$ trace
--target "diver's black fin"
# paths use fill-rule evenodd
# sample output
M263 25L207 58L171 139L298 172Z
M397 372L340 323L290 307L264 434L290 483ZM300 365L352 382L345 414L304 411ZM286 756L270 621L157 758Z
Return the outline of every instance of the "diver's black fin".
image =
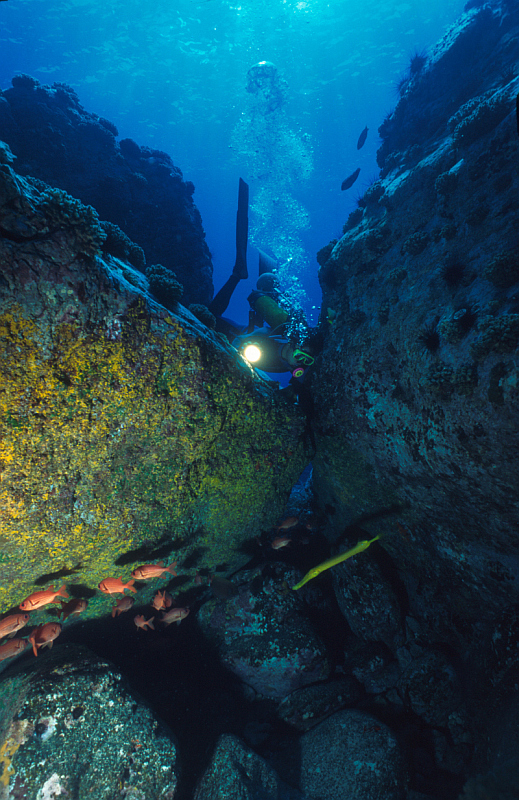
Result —
M278 265L277 261L272 257L268 255L263 251L259 248L257 248L259 253L259 274L260 276L265 273L272 273L277 271Z
M239 182L239 188L238 207L236 219L236 261L233 270L233 275L240 279L248 279L247 260L248 223L249 186L240 177Z

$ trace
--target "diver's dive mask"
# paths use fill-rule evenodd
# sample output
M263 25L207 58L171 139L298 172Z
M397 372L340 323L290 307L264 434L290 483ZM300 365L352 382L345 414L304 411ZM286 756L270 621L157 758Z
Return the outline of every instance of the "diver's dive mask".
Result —
M296 347L293 353L293 357L297 363L307 367L311 366L314 362L314 358L307 353Z

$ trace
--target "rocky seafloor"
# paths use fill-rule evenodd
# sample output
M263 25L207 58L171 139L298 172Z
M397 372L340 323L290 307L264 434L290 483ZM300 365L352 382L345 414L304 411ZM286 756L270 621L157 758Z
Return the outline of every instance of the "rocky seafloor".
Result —
M62 89L40 87L26 77L3 95L0 137L7 141L0 166L1 277L0 492L1 624L31 592L65 584L72 598L89 600L81 617L68 616L51 652L41 646L36 659L23 633L57 618L59 605L31 611L28 624L0 646L22 640L27 652L2 662L0 722L0 799L49 800L62 797L143 800L258 798L296 800L511 800L518 797L519 775L519 436L517 347L519 343L519 138L515 104L519 89L519 9L514 2L468 3L464 14L430 53L412 61L396 109L381 123L380 177L359 200L340 237L318 253L324 307L335 311L310 380L313 405L299 406L253 374L222 339L178 302L181 290L146 272L147 247L130 225L121 236L79 201L90 201L105 221L106 210L63 184L46 155L28 157L27 142L4 120L20 90L45 108ZM133 609L114 617L110 612L116 601L96 588L107 575L126 579L139 564L177 561L176 572L136 582ZM363 540L381 537L368 548L295 591L291 589L311 567ZM190 614L178 624L166 625L150 603L159 588ZM141 269L133 263L135 242L146 251ZM135 627L134 615L152 619L153 630ZM291 543L275 550L271 542L285 535Z

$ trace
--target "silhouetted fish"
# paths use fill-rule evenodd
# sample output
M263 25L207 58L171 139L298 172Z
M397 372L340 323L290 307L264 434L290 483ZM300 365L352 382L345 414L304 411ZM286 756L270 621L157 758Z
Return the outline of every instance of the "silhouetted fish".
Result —
M213 595L220 599L227 599L238 594L238 587L231 581L225 578L214 575L209 578L210 589Z
M345 190L350 188L354 184L358 177L360 172L360 168L357 168L353 173L342 182L341 186L341 190Z
M364 144L366 140L368 132L368 127L366 126L361 133L358 140L357 145L357 150L360 150Z

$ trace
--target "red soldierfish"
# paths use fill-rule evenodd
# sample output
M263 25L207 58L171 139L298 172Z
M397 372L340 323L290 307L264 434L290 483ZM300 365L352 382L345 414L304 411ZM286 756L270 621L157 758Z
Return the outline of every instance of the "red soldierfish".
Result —
M154 617L150 618L149 620L145 620L144 615L138 615L134 617L134 622L137 627L144 630L147 625L152 629L154 629L153 623Z
M117 601L115 606L112 607L112 611L111 613L112 617L118 616L122 613L129 610L133 605L135 601L133 597L129 596L124 596Z
M164 624L168 625L175 622L179 623L188 616L189 612L189 608L173 608L167 612L162 615L161 620Z
M61 633L62 627L59 623L54 622L51 622L41 625L31 632L28 640L32 644L34 655L38 656L38 648L47 646L52 649L53 642L59 635Z
M275 551L289 545L291 541L290 537L286 536L281 536L276 538L272 541L271 546Z
M62 619L63 623L68 617L81 614L88 606L88 601L84 599L77 598L73 599L66 603L62 601L61 604L61 608L58 612L58 619L62 613L63 616Z
M22 652L28 644L26 640L19 638L14 638L1 645L0 646L0 661L2 661L12 657Z
M142 565L132 571L132 577L137 580L144 580L159 577L165 572L169 572L172 576L178 576L174 568L178 562L175 561L167 567L164 566L164 562L160 561L157 565L150 564Z
M157 611L165 609L171 607L173 600L170 594L165 591L161 592L157 591L151 604Z
M102 580L98 587L103 592L107 594L114 594L119 593L124 594L124 590L127 589L135 593L137 589L133 588L134 580L129 580L126 584L122 582L122 577L118 578L106 578Z
M14 614L6 617L0 621L0 639L7 636L12 637L14 633L26 625L29 619L29 614L26 613L22 614Z
M53 587L42 591L35 592L26 598L18 607L23 611L32 611L45 606L57 600L58 597L68 598L69 596L66 591L66 587L64 584L59 590L55 591Z

